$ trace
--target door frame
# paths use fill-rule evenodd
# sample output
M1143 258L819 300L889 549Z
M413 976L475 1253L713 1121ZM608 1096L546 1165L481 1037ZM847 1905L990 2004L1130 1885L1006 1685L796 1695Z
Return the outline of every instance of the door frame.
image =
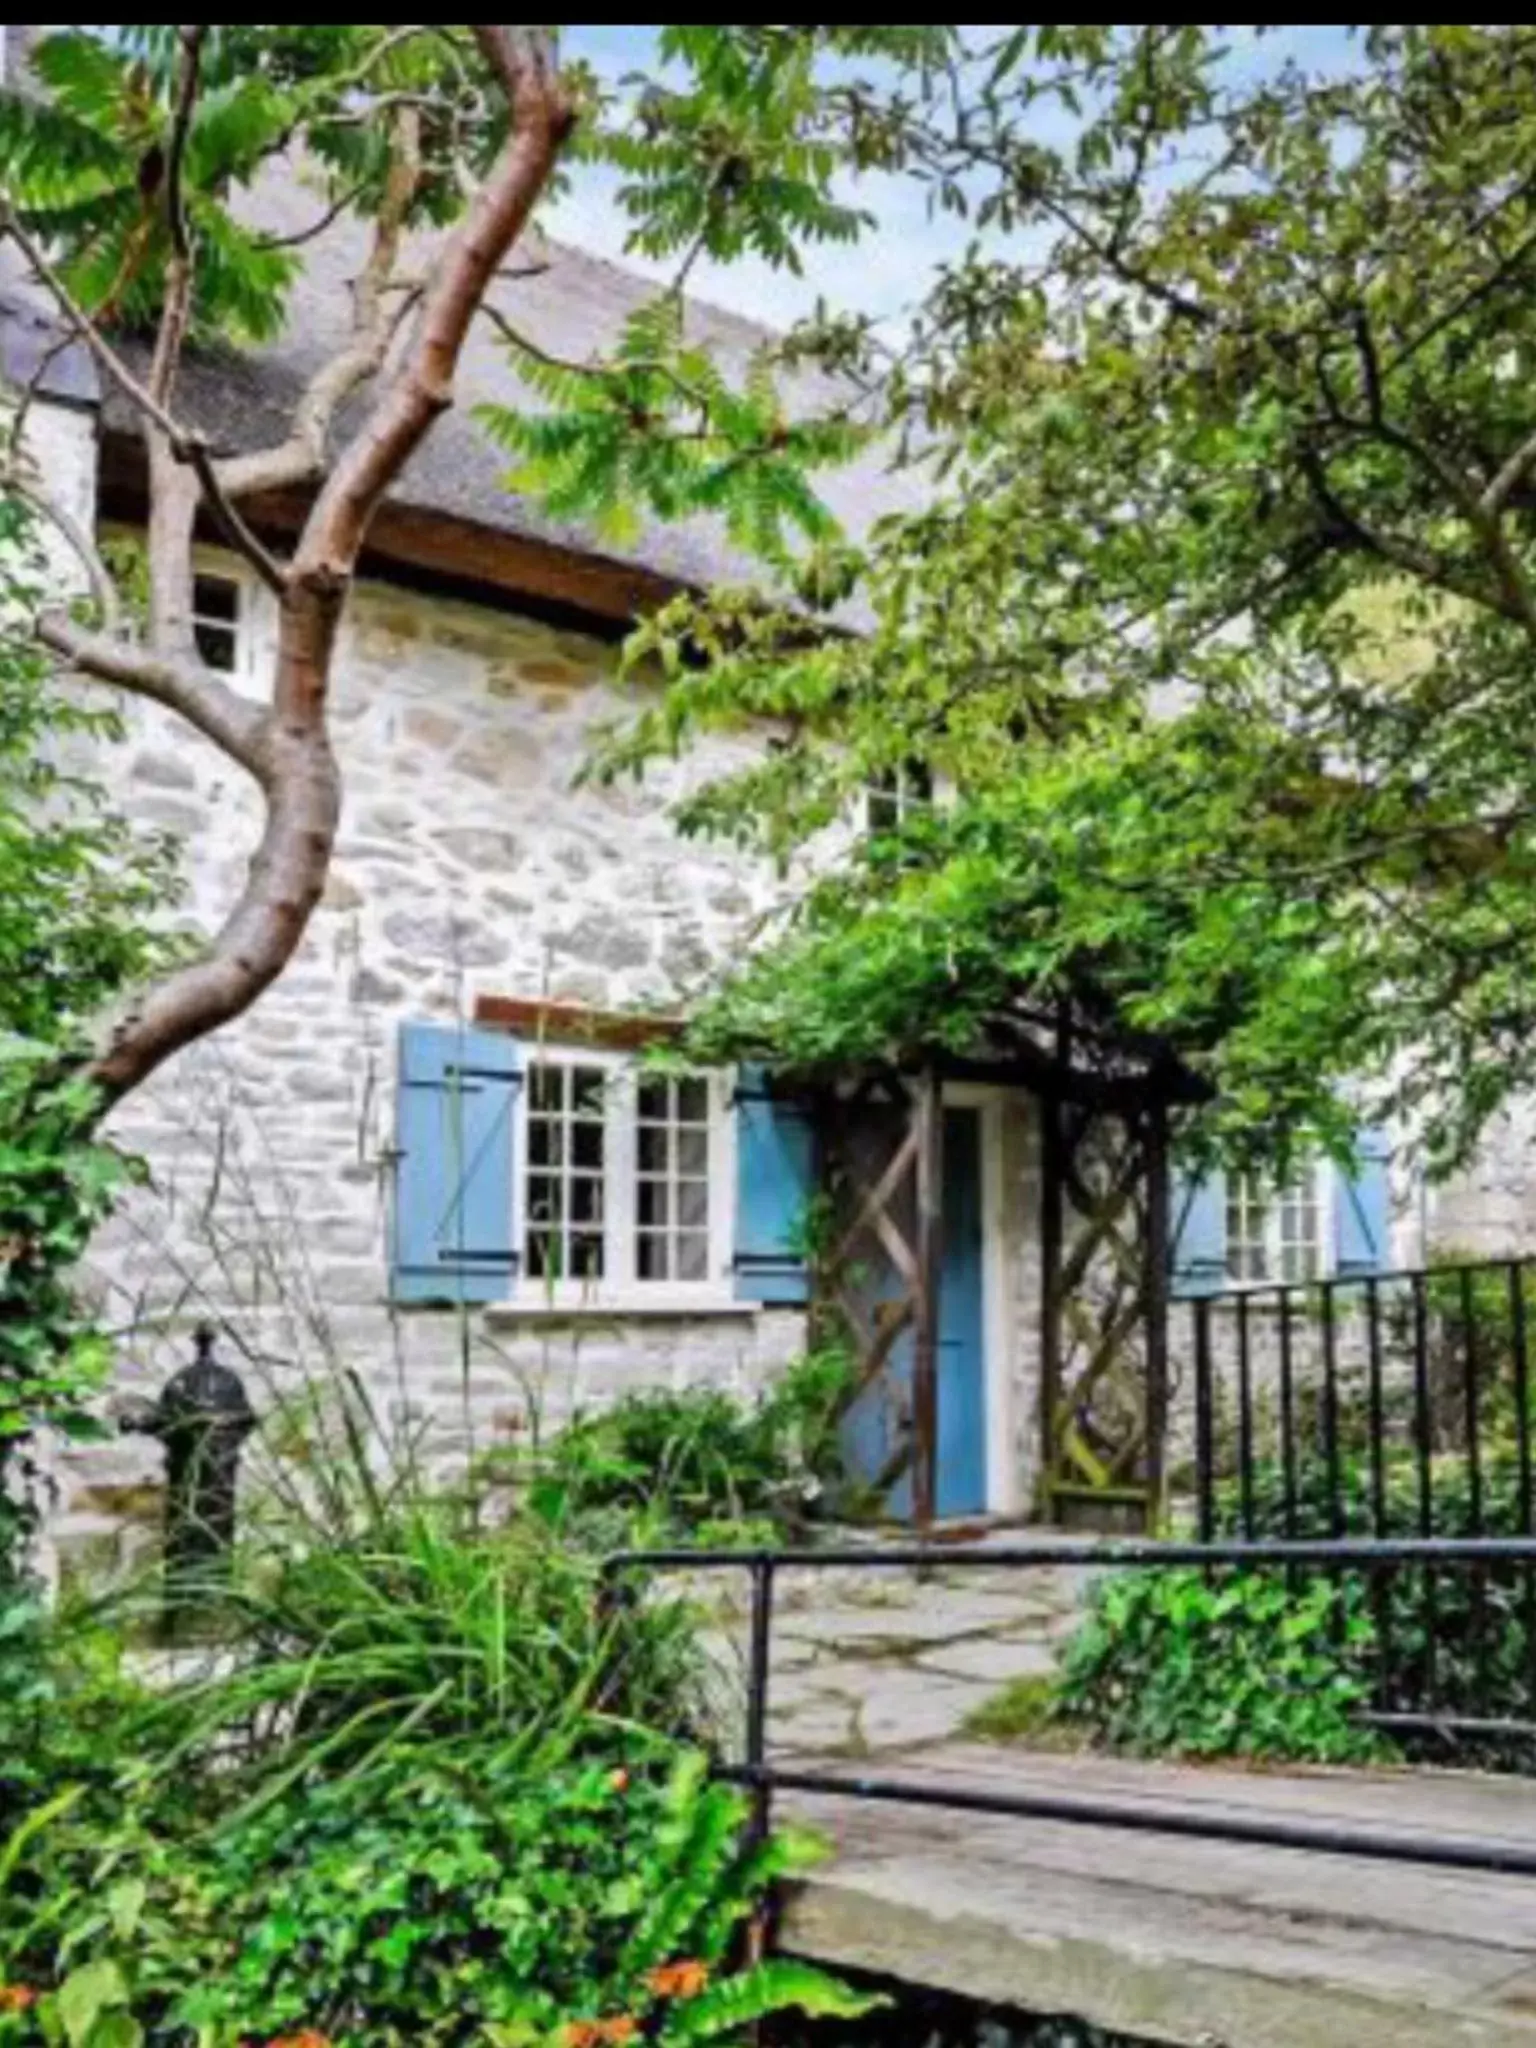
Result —
M973 1108L979 1112L979 1158L981 1179L982 1253L982 1403L985 1438L985 1501L987 1513L1007 1515L1019 1511L1020 1489L1015 1443L1014 1391L1009 1326L1003 1222L1004 1212L1003 1105L1019 1091L993 1083L944 1082L940 1108Z

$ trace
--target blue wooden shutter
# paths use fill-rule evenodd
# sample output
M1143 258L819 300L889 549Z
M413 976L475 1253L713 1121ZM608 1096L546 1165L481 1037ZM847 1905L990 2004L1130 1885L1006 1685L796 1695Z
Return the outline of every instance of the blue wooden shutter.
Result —
M813 1128L802 1103L771 1096L766 1071L759 1065L744 1065L739 1071L736 1093L737 1205L734 1254L735 1290L739 1299L773 1303L804 1303L809 1298L809 1271L800 1241L807 1206L815 1187L815 1149Z
M1387 1270L1390 1264L1390 1204L1388 1178L1389 1142L1385 1131L1366 1127L1356 1134L1356 1164L1352 1173L1335 1168L1334 1231L1334 1271L1343 1278Z
M397 1107L397 1166L392 1297L402 1302L481 1302L505 1299L518 1261L513 1179L512 1114L521 1065L521 1046L505 1034L455 1027L405 1023L400 1029Z
M1218 1293L1226 1287L1226 1211L1225 1178L1218 1170L1197 1179L1175 1172L1173 1179L1171 1207L1171 1294L1180 1298Z

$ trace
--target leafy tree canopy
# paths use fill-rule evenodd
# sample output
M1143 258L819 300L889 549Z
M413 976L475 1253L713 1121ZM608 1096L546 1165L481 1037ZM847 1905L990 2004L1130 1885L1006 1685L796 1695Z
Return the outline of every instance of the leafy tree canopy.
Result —
M939 274L900 346L858 319L815 321L790 344L880 391L890 432L935 483L928 510L889 521L821 585L804 572L789 606L742 592L674 606L638 636L635 658L666 666L668 690L604 756L615 774L750 712L780 719L783 742L767 759L692 801L682 821L789 857L810 850L869 775L916 759L953 787L953 804L832 864L783 935L724 990L699 1027L700 1044L809 1058L899 1051L924 1034L959 1042L1013 977L1047 995L1092 986L1203 1069L1219 1091L1205 1135L1282 1154L1299 1131L1340 1144L1360 1105L1409 1117L1442 1168L1462 1157L1496 1106L1536 1078L1536 775L1531 756L1536 600L1536 33L1456 24L1325 32L1325 61L1308 63L1261 31L1172 26L1019 29L952 47L950 64L866 107L886 164L927 183L935 203L988 232ZM807 612L853 588L863 631L808 630Z

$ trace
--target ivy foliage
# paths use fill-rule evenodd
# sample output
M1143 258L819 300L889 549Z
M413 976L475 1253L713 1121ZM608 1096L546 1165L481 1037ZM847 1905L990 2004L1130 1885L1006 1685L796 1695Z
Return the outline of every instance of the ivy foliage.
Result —
M129 1163L93 1134L95 1094L75 1073L84 1027L103 1007L167 957L174 941L154 913L175 893L171 851L158 836L139 834L110 808L103 786L73 766L85 745L115 738L117 722L61 687L25 637L24 621L40 601L42 571L25 511L10 500L0 500L0 1308L0 1471L26 1469L26 1442L40 1425L76 1432L91 1428L82 1404L104 1375L106 1354L71 1286L70 1271L130 1170ZM13 1542L26 1518L0 1496L0 1585L4 1582L7 1518Z
M1372 1700L1365 1667L1374 1636L1364 1589L1315 1577L1298 1589L1282 1572L1210 1574L1181 1570L1123 1574L1100 1587L1091 1614L1070 1645L1055 1704L1058 1712L1085 1725L1109 1747L1156 1755L1227 1756L1334 1763L1379 1760L1391 1749L1355 1718Z
M1522 89L1536 51L1528 28L1454 24L1305 32L1314 41L1185 25L1050 27L971 33L950 68L883 101L886 160L982 235L934 279L904 348L859 319L811 322L792 347L852 376L881 364L888 446L916 466L928 501L839 551L827 603L856 594L867 631L816 630L814 580L802 577L789 606L753 591L675 603L637 637L636 675L659 665L668 687L604 753L605 772L636 770L746 716L778 721L779 747L691 801L681 822L810 865L866 780L916 760L955 793L946 818L916 821L900 846L865 845L808 893L778 945L734 979L701 1027L701 1042L823 1058L963 1039L1009 983L1043 1001L1091 990L1122 1023L1163 1040L1214 1084L1204 1137L1280 1154L1299 1132L1341 1146L1340 1084L1356 1091L1349 1119L1403 1117L1441 1169L1463 1159L1496 1106L1536 1078L1535 794L1528 748L1536 592L1536 127Z

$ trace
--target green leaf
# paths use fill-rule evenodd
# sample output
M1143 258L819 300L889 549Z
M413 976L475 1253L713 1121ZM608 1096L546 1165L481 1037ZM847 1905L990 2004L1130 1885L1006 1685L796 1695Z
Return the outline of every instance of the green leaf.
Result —
M71 2048L88 2048L99 2020L112 2008L126 2006L128 1999L127 1984L117 1963L109 1958L97 1958L75 1969L67 1976L56 1994L57 2009Z

